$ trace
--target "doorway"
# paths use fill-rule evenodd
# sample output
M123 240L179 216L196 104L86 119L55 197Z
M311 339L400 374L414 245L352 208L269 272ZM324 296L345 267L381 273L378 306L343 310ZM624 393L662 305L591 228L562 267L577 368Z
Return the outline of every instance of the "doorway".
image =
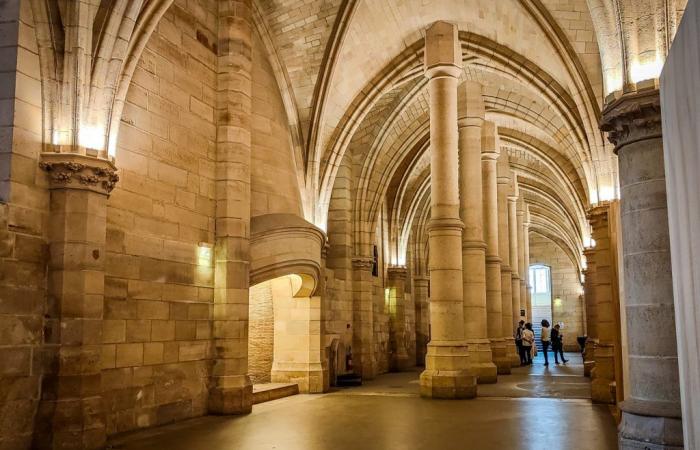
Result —
M552 296L551 273L551 267L544 265L538 264L530 266L529 271L530 280L532 280L531 290L532 306L531 319L535 336L535 340L538 350L542 351L540 336L541 338L541 320L547 320L551 325L552 321Z

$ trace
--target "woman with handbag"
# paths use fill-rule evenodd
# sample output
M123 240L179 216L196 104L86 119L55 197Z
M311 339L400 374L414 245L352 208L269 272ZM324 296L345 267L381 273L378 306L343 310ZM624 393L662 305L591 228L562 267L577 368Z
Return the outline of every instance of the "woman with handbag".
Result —
M532 356L531 351L535 340L535 336L532 330L532 323L526 323L525 328L522 333L521 359L526 362L520 365L532 365Z

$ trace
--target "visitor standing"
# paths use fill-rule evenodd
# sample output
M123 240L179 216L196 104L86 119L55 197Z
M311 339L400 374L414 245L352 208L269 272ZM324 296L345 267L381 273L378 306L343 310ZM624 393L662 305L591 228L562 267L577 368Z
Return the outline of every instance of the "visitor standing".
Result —
M534 332L532 330L532 323L526 323L522 332L521 360L525 361L522 365L532 365L532 357L531 350L535 340Z
M524 328L524 324L525 324L524 320L520 320L517 327L515 331L515 342L520 359L521 366L526 362L523 358L522 345L523 340L522 339L522 335Z
M548 350L551 342L550 339L550 324L545 318L541 322L541 340L544 356L545 362L544 366L549 366L548 359Z
M552 350L554 354L556 364L559 364L558 356L560 355L563 364L565 364L569 361L565 359L563 351L563 335L560 330L560 325L556 324L551 331L551 340Z

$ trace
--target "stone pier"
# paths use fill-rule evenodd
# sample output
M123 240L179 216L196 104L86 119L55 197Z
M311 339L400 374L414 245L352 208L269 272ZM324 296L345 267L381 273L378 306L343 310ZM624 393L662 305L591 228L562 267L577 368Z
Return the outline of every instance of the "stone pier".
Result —
M429 269L431 285L430 312L431 340L428 346L425 371L420 375L420 391L422 396L436 398L472 398L476 396L476 377L469 369L469 356L464 334L462 258L462 232L464 227L459 215L459 172L457 114L457 87L462 61L457 26L446 22L436 22L426 30L425 47L425 74L428 78L430 118L431 172L431 215L428 227L430 251L429 258Z
M683 449L683 437L672 276L665 175L659 92L653 87L639 92L626 94L606 108L601 128L608 132L619 158L621 196L621 218L623 230L623 258L629 368L629 384L624 402L620 405L622 412L622 422L619 429L620 449Z
M478 383L495 383L497 378L497 369L494 363L487 331L486 286L485 260L486 256L486 245L484 241L482 203L483 203L481 162L482 158L482 129L485 111L482 95L482 88L480 84L467 81L458 86L458 115L460 170L460 215L465 225L462 241L464 313L465 325L465 337L469 346L471 367L477 376Z

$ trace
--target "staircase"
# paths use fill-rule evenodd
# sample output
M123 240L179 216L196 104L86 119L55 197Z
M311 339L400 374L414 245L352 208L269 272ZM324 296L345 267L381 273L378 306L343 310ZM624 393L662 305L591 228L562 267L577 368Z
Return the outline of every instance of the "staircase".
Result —
M533 331L535 335L535 344L537 348L538 352L544 351L543 350L543 349L541 341L541 331L542 327L540 322L535 322L537 323L533 323Z

